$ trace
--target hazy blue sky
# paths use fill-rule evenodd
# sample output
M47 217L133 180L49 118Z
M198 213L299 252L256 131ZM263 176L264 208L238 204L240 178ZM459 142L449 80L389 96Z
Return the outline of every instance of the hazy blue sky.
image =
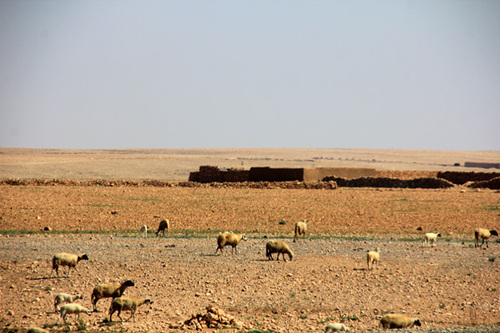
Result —
M500 1L489 0L341 1L167 1L74 1L68 0L50 1L0 0L0 147L59 148L202 148L244 147L441 149L446 150L500 150Z

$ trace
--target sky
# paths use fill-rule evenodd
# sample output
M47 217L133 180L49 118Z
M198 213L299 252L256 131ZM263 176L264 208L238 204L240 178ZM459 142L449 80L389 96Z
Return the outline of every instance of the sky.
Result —
M234 1L204 0L87 0L0 0L0 147L19 148L103 149L136 148L343 148L457 150L500 150L500 1L492 0L344 0L319 1L273 0Z

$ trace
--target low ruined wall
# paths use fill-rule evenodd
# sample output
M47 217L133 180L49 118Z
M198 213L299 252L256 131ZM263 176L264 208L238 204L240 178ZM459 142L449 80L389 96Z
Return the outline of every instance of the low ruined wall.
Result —
M387 188L420 188L433 189L454 187L455 185L448 181L443 179L433 178L421 178L402 180L404 179L384 178L365 177L354 179L347 179L335 177L326 177L324 181L335 181L339 187L364 187Z
M321 181L326 177L331 177L333 176L347 179L351 179L363 177L376 177L376 170L371 168L305 168L304 171L304 181L307 182Z
M493 168L500 169L500 163L495 163L477 162L465 162L464 165L465 167L478 168Z
M490 180L474 182L469 185L472 188L487 188L496 190L500 190L500 177L495 177L497 178L490 179Z
M249 177L249 171L241 169L234 169L222 170L215 166L200 166L199 171L197 172L191 172L189 177L189 181L204 183L219 182L243 182L248 181Z
M303 181L304 179L304 168L281 168L259 167L251 167L249 174L249 181Z
M500 173L486 173L478 172L480 173L472 172L438 172L437 177L443 179L445 179L453 183L458 185L462 185L468 182L472 182L485 181L495 178L500 177Z

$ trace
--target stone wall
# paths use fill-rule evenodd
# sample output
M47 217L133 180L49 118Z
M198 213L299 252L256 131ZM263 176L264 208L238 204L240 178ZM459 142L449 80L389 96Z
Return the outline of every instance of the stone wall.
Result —
M351 179L363 177L376 177L376 170L369 168L305 168L304 171L303 182L313 182L320 181L327 177L333 177L331 176L339 177L347 179Z
M458 185L462 185L469 182L487 181L494 178L500 177L500 173L486 173L478 172L480 173L472 172L453 172L450 171L446 172L438 172L437 177L440 178L445 179L453 183Z
M464 165L465 167L478 168L493 168L500 169L500 163L496 163L478 162L465 162Z

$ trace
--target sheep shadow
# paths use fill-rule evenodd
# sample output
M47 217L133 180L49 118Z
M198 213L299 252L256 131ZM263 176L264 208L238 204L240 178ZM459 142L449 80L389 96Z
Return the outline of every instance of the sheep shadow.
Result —
M57 277L31 277L27 279L35 281L38 280L44 280L55 279L59 279L64 278L69 279L69 277L67 276L59 276L61 277L55 276Z

